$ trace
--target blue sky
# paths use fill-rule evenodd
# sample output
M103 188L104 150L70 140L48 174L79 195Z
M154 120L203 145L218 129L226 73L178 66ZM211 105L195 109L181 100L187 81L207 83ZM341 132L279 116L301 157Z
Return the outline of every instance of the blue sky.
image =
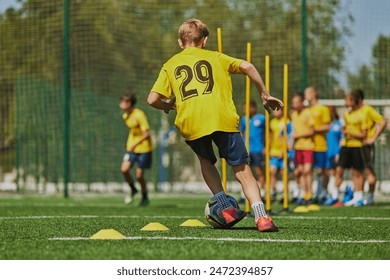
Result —
M350 11L355 20L351 27L353 34L353 36L348 39L346 47L346 60L344 64L345 69L354 72L363 64L368 64L371 60L371 51L380 33L390 37L390 21L389 17L390 9L390 0L341 0L342 6L346 6L350 8ZM18 5L15 0L0 0L0 12L11 6L18 7ZM346 85L345 79L341 79L341 83L344 87Z

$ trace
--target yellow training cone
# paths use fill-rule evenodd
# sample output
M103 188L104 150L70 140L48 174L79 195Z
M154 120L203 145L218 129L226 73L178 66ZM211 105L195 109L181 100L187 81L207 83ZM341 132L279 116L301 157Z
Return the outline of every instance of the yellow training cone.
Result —
M119 232L113 229L103 229L101 230L92 236L91 235L90 239L97 240L116 240L123 239L126 237Z
M300 206L296 207L293 211L295 213L305 213L309 212L309 209L305 206Z
M170 229L163 225L164 224L153 222L155 223L150 223L145 226L140 230L144 231L167 231Z
M307 206L308 210L311 211L320 211L320 207L318 205L314 204L311 204Z
M200 221L196 219L188 219L188 220L181 224L180 226L185 227L207 227L207 225L206 225Z

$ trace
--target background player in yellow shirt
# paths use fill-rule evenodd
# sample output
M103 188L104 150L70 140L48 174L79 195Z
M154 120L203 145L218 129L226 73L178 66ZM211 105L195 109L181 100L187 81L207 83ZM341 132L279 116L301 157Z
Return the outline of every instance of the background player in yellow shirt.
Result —
M354 194L353 199L345 203L346 206L363 206L363 189L364 181L363 172L365 164L364 162L363 145L363 141L367 135L367 124L366 117L360 105L360 100L359 93L352 91L345 97L345 105L348 110L344 115L344 123L342 129L344 137L341 143L340 157L336 171L336 180L335 184L336 188L331 195L332 203L341 206L338 202L338 190L342 183L344 171L346 168L351 169L352 175L352 180L354 187ZM330 205L331 203L326 203Z
M145 178L144 177L144 170L150 168L152 163L152 148L151 139L149 131L150 127L146 116L142 110L134 107L137 101L137 100L134 94L129 93L121 97L120 106L124 113L123 113L122 117L127 127L130 129L126 147L127 152L124 156L121 167L121 171L126 181L129 185L131 189L131 196L125 197L125 203L131 203L134 196L138 191L134 185L134 181L130 173L130 169L137 163L136 178L141 186L142 198L139 206L147 206L149 202Z
M292 99L292 109L294 110L291 116L293 131L291 136L294 141L296 170L295 174L302 188L304 203L309 204L313 203L312 180L312 168L314 156L314 143L313 139L314 133L314 121L309 109L304 109L303 100L303 96L300 94L295 94Z
M277 174L282 171L284 167L283 156L283 149L287 149L287 145L283 143L282 133L284 128L283 111L273 111L273 117L270 123L270 173L271 198L272 202L276 200L277 190L276 191L277 183Z
M325 170L326 172L327 152L327 141L326 134L330 128L331 118L329 108L319 103L318 91L315 87L309 86L311 87L306 88L304 94L309 106L308 108L310 111L314 121L314 159L313 166L316 171L317 177L317 188L316 195L314 200L317 202L325 202L327 195L326 177Z
M232 97L231 73L243 73L249 76L260 94L265 109L282 109L283 105L281 101L270 96L264 85L260 75L256 69L251 63L214 51L204 50L209 34L207 26L198 19L189 19L182 24L179 29L179 45L183 50L175 55L164 64L154 85L148 97L148 103L155 108L168 112L173 108L173 102L163 101L175 97L177 114L175 120L175 125L188 144L196 154L200 162L203 178L214 195L212 199L216 200L222 207L222 215L228 227L232 226L245 217L246 213L233 207L224 193L219 173L215 166L216 158L213 150L212 141L218 148L220 157L225 158L228 164L232 166L235 176L242 186L244 192L254 211L256 224L259 231L278 231L271 218L266 214L257 182L252 173L249 164L249 157L243 140L238 130L239 118Z
M368 129L367 134L367 138L363 142L363 147L365 162L365 170L366 177L369 187L367 200L365 204L368 205L372 205L374 202L374 195L377 179L375 172L375 142L379 136L384 130L386 128L387 122L385 118L381 115L371 106L363 103L364 97L364 92L360 89L353 90L359 94L360 100L359 98L360 105L366 117L367 125Z

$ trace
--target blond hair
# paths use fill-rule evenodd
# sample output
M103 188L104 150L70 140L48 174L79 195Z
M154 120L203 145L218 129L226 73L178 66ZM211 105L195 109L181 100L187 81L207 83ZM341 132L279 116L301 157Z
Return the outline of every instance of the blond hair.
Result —
M207 37L209 34L208 28L203 22L198 19L193 18L193 19L186 20L180 27L179 30L179 37L183 44L184 45L188 45L193 43L195 45L199 45L200 42L202 38Z

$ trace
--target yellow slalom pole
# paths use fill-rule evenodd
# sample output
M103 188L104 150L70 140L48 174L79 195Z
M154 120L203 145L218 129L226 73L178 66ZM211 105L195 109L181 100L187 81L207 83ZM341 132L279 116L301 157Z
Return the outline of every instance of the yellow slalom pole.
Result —
M226 160L222 158L221 164L222 182L223 187L225 194L227 191L227 167ZM217 36L218 48L218 52L222 53L222 30L221 28L217 28Z
M283 150L283 160L284 164L283 173L283 185L284 189L283 198L283 211L288 211L288 142L287 133L288 111L288 65L284 63L283 80L283 104L284 102L283 120L284 126L283 141L286 146Z
M270 126L270 118L269 114L267 110L265 110L266 123L265 132L265 173L266 195L266 203L265 207L267 212L271 212L271 196L270 175L270 147L269 138L270 132L269 134ZM270 93L270 58L267 54L267 56L265 56L265 84L266 88Z
M246 119L245 140L246 148L249 155L250 153L249 149L250 141L249 137L250 129L250 111L249 113L250 107L250 79L247 75L246 78L246 96L245 103L246 109L245 107ZM249 41L247 44L247 59L245 59L249 62L251 62L251 44ZM245 208L246 212L249 213L251 212L251 208L248 199L246 199Z

